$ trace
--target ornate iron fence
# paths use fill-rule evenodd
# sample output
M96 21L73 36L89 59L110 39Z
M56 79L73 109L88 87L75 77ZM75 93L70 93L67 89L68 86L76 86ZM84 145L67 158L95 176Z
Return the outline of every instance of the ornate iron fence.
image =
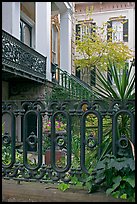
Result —
M2 31L2 58L3 70L12 73L16 73L17 75L32 79L40 82L45 82L46 78L46 58L36 51L23 43L17 39L6 32L4 31Z
M2 178L28 181L53 182L61 181L70 182L76 176L79 181L84 181L86 175L90 175L90 170L94 165L94 160L101 157L104 153L111 152L115 155L119 154L123 152L126 154L131 142L135 143L135 100L129 100L124 102L120 101L111 101L107 103L97 100L91 102L85 100L81 101L69 100L64 101L3 101L2 104L3 131L2 138ZM49 153L51 153L49 162ZM59 157L58 152L60 153L60 159Z

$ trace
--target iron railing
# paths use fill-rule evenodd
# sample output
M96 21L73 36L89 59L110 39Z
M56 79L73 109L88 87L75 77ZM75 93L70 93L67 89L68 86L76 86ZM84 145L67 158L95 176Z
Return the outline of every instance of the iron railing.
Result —
M46 57L45 57L33 49L23 43L22 42L11 35L4 31L2 31L2 70L5 71L16 74L16 75L31 79L39 82L44 83L46 79Z
M80 182L86 177L82 175L89 175L89 170L93 164L93 159L101 157L109 143L109 149L106 151L110 151L115 155L119 154L122 150L126 156L131 141L135 145L135 100L121 101L110 101L108 104L98 100L92 102L85 100L81 101L75 100L68 100L64 101L53 101L49 102L43 101L2 101L2 120L3 124L2 135L2 175L4 179L9 179L29 181L52 182L62 181L67 182L71 182L72 177L76 176ZM56 125L57 120L61 123L65 124L64 129L57 132ZM47 151L51 152L50 162L44 159L45 155ZM47 124L52 126L49 132L43 127ZM61 152L61 160L58 160L57 151ZM126 123L122 128L121 124L125 119Z
M92 91L92 87L88 86L89 85L83 82L83 81L78 79L78 78L73 75L68 73L68 72L63 70L57 66L54 71L54 78L52 79L55 84L63 89L69 94L70 98L76 98L81 100L85 99L85 98L90 100L93 99L94 95L94 93Z

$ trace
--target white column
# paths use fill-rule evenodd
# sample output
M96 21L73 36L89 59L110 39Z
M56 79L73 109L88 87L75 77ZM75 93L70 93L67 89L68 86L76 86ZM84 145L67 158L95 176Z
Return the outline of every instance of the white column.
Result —
M60 65L61 69L65 70L69 73L71 73L71 42L72 32L72 28L71 15L69 11L70 10L65 11L67 12L61 13L60 18Z
M49 80L51 80L51 65L50 58L51 52L50 54L51 40L51 2L36 2L36 8L35 6L36 11L35 24L35 32L36 36L35 41L35 49L40 53L46 57L47 57L47 69L46 78Z
M2 2L2 29L9 33L15 37L19 39L20 37L20 2Z
M129 32L129 36L127 37L129 37L128 44L129 48L133 50L133 55L135 55L135 9L129 9L128 11L129 25L129 29L128 27ZM132 69L132 74L131 72L130 79L131 79L135 73L135 65Z
M129 37L128 35L129 39L129 43L128 41L129 48L133 49L135 52L135 9L130 9L128 10L129 22L129 29L128 27L129 31Z

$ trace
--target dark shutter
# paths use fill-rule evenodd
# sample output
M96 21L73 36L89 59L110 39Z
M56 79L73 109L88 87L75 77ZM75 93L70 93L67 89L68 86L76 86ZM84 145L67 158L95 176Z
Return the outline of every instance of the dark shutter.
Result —
M96 67L94 65L94 67L90 72L91 79L90 84L91 86L95 86L96 82Z
M90 25L89 29L89 33L95 32L94 33L97 31L95 29L96 23L91 22Z
M76 24L76 40L79 40L80 38L80 24Z
M123 21L127 21L123 24L123 40L124 42L128 42L128 19L124 19Z
M94 32L96 32L95 26L96 28L96 23L92 23L92 32L96 33Z
M108 22L107 27L107 40L113 39L112 38L112 31L110 31L110 28L112 28L112 21L108 21L107 24Z
M76 75L80 80L80 71L77 67L76 70Z
M95 41L94 39L96 31L95 26L96 28L96 23L93 23L92 21L90 30L91 36L93 36L92 40L93 40L94 43Z

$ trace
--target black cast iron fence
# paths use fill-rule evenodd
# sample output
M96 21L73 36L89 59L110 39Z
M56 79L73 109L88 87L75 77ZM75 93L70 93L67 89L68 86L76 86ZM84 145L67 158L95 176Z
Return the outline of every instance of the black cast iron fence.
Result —
M53 182L59 181L70 182L75 175L82 182L86 175L90 175L90 170L94 164L94 160L101 157L104 153L111 152L115 155L119 154L122 152L126 155L130 146L130 142L135 143L135 100L120 101L116 100L107 102L96 100L91 102L86 100L81 101L69 100L64 101L2 101L2 122L3 126L2 133L2 178L28 181ZM57 154L60 152L60 159ZM49 162L49 153L51 153Z

